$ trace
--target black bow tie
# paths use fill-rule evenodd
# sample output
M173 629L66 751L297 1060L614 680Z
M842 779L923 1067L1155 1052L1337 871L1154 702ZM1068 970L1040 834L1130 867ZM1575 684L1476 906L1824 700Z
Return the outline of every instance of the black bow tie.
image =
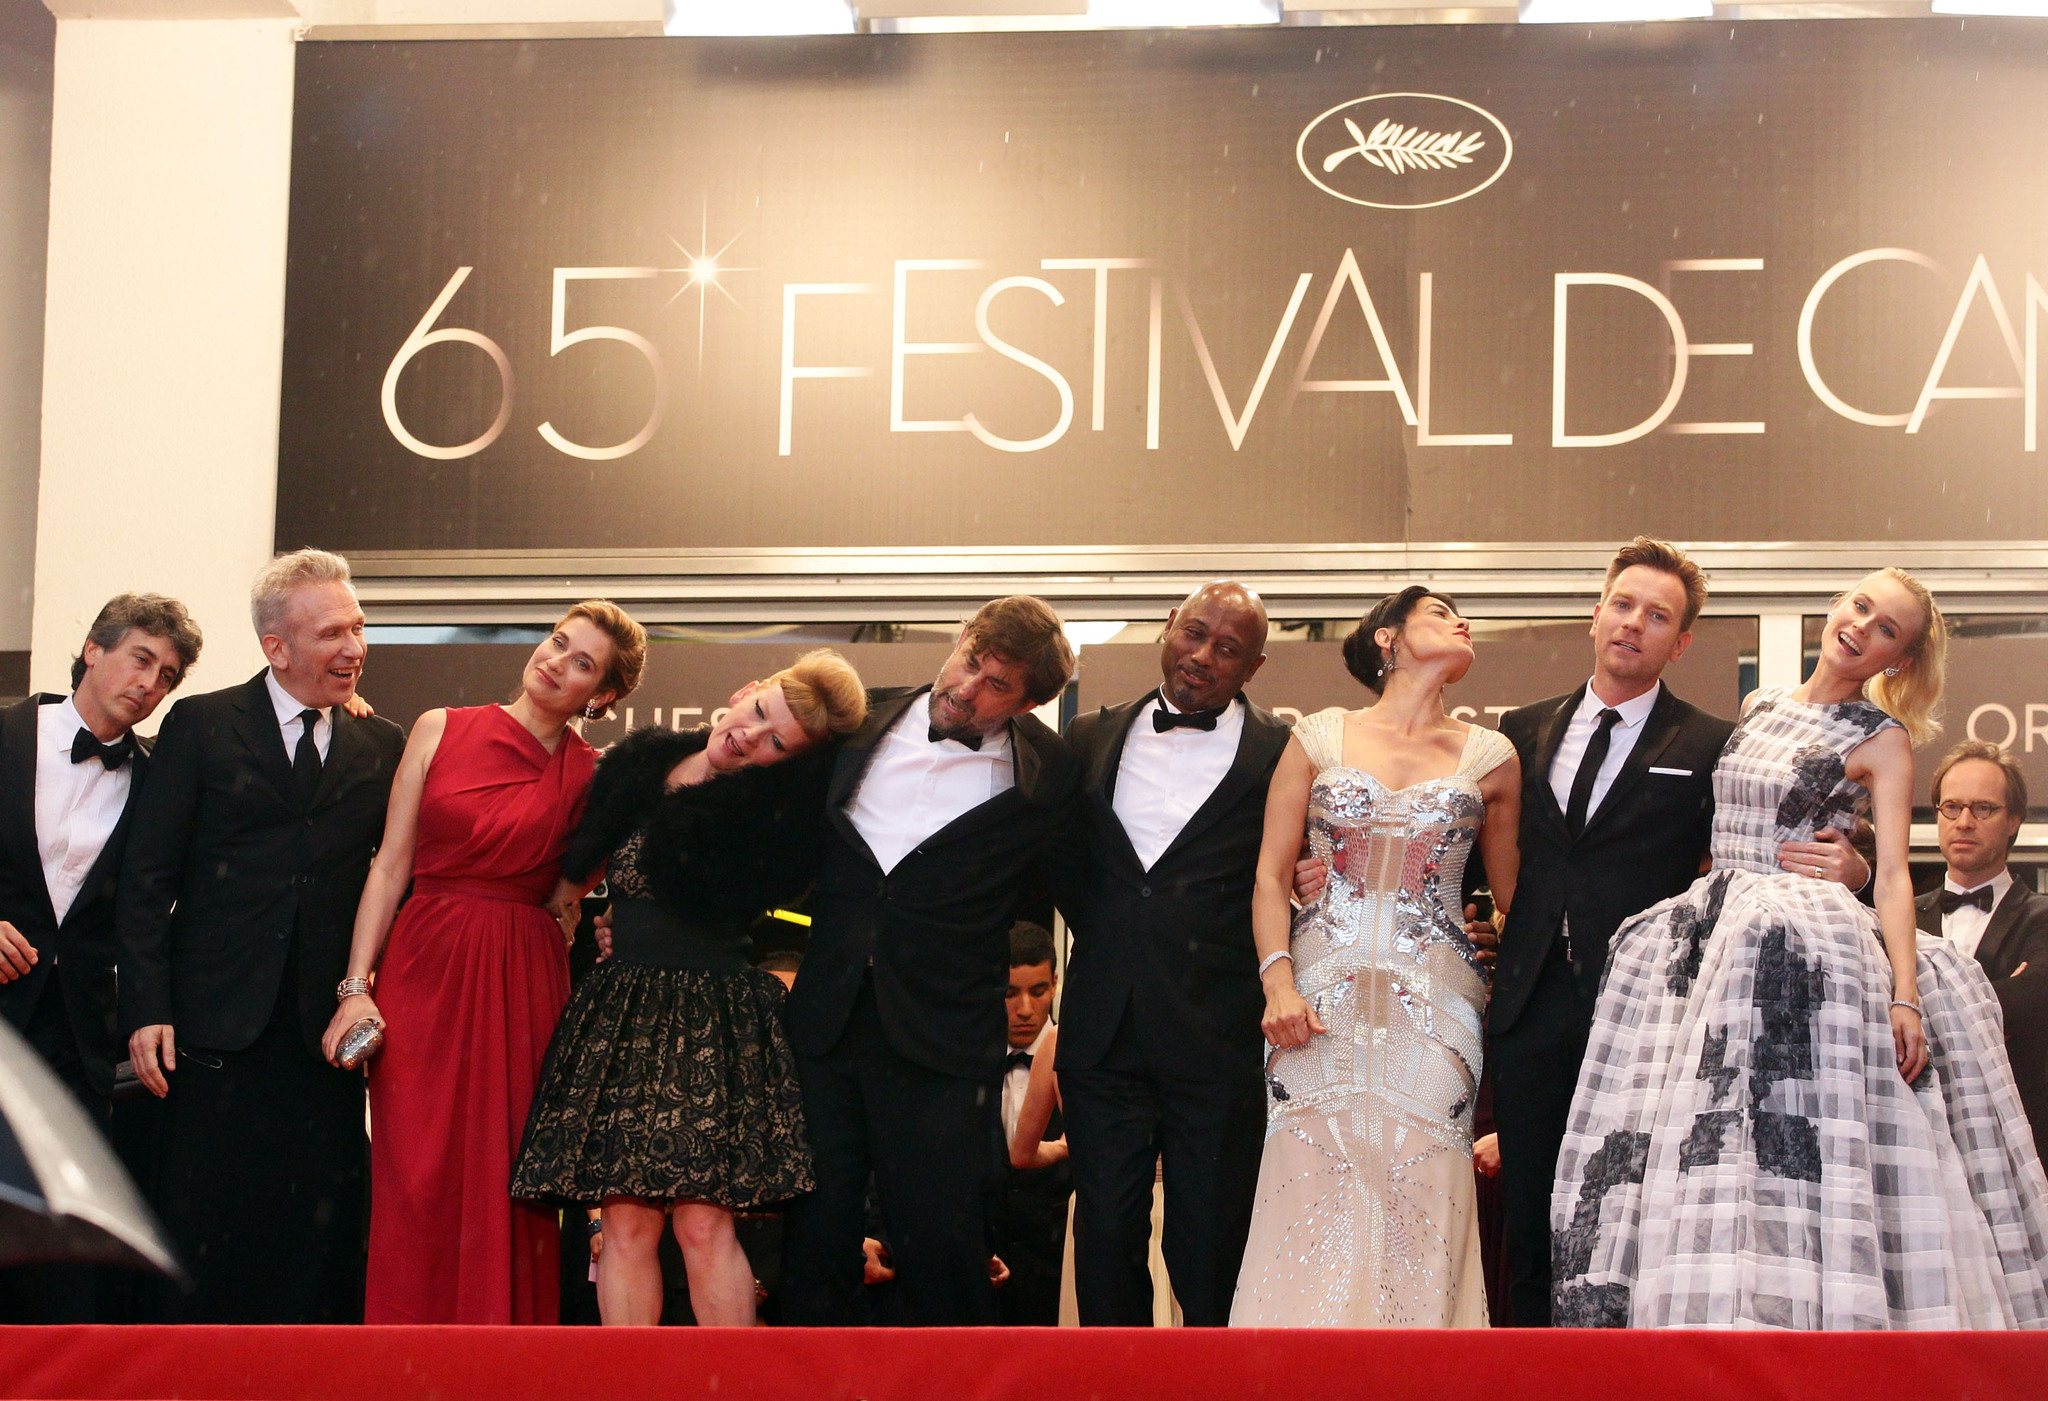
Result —
M1030 1069L1034 1058L1030 1051L1013 1049L1008 1052L1006 1066L1006 1070L1013 1070L1019 1068Z
M1965 906L1973 906L1987 913L1991 912L1994 901L1994 892L1992 886L1988 884L1967 893L1954 892L1945 888L1939 893L1938 902L1942 915L1948 915Z
M77 732L70 753L71 762L76 764L97 758L108 771L116 770L129 761L132 754L132 738L126 735L111 744L101 743L88 729L81 727Z
M949 739L972 751L979 752L984 738L981 734L975 733L963 736L943 734L934 727L928 727L928 738L930 743L936 744Z
M1211 732L1215 731L1222 709L1195 711L1171 711L1162 704L1153 711L1152 722L1156 733L1163 733L1171 729L1183 727Z

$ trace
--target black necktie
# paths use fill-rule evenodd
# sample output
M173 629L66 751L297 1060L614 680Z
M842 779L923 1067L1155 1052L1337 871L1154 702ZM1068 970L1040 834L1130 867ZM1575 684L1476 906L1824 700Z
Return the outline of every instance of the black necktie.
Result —
M1156 733L1163 733L1171 729L1182 727L1211 732L1216 728L1221 709L1197 711L1170 711L1162 704L1153 711L1152 722Z
M1566 823L1569 834L1575 839L1583 833L1593 786L1609 752L1612 730L1621 718L1618 711L1608 708L1600 710L1598 728L1588 743L1572 783L1566 814Z
M982 746L983 738L982 734L974 733L963 736L943 734L934 727L928 727L929 743L936 744L948 739L978 753Z
M77 732L70 753L71 762L76 764L97 758L108 771L116 770L128 761L132 752L132 739L126 735L113 743L101 743L88 729L81 727Z
M292 766L295 782L303 799L309 803L316 794L321 774L322 763L315 740L314 727L322 715L318 710L309 708L301 711L298 717L303 727L295 750Z
M1032 1052L1014 1049L1008 1052L1006 1067L1006 1071L1022 1068L1028 1071L1031 1067L1033 1062Z
M1977 889L1966 893L1955 892L1945 888L1939 893L1938 902L1941 913L1946 916L1965 906L1973 906L1987 913L1993 909L1994 891L1989 883Z

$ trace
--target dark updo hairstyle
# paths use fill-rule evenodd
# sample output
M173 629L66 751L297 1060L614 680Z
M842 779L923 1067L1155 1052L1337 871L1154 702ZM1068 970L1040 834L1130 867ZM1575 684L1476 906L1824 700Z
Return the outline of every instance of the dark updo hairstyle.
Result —
M1383 692L1387 668L1385 655L1375 641L1376 632L1384 627L1399 630L1417 605L1425 598L1436 598L1456 613L1457 605L1451 597L1422 585L1411 585L1380 600L1343 641L1343 654L1347 670L1360 682L1376 694Z

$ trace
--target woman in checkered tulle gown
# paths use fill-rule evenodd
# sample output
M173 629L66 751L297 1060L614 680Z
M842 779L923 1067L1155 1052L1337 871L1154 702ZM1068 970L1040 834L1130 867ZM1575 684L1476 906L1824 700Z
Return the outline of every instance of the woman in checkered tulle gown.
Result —
M1907 861L1913 742L1932 735L1946 633L1933 599L1908 575L1887 569L1862 580L1829 614L1816 673L1802 686L1756 692L1716 768L1712 870L1684 894L1653 907L1616 931L1551 1199L1556 1320L1560 1325L1827 1328L2041 1327L2048 1323L2048 1189L2006 1056L1999 1005L1981 968L1940 939L1916 940ZM1879 843L1875 914L1842 887L1780 870L1778 846L1872 810Z

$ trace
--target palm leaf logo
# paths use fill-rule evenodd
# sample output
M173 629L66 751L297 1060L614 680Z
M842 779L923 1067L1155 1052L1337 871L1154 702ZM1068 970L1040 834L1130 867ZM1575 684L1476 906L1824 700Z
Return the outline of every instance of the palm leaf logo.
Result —
M1332 172L1342 161L1354 155L1395 175L1415 170L1439 170L1469 164L1486 143L1482 134L1462 131L1443 133L1408 127L1385 118L1379 121L1368 135L1348 116L1342 122L1356 144L1333 152L1321 162L1324 173Z

